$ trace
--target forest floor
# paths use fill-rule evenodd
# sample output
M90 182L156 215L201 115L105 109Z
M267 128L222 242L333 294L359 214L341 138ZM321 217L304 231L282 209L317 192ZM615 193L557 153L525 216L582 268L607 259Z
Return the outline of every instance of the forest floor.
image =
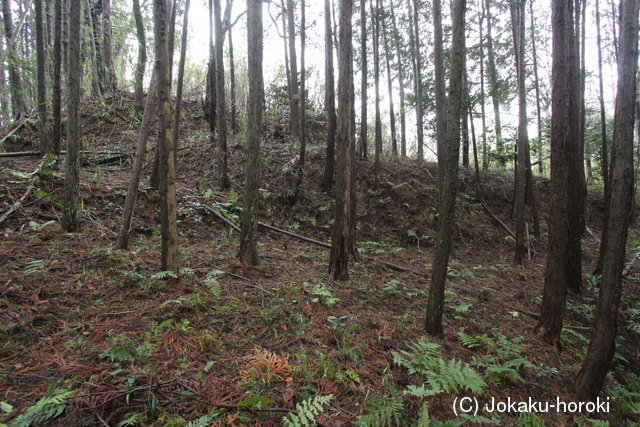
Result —
M406 160L384 161L380 188L373 190L372 161L358 160L358 243L361 259L350 266L350 282L340 283L328 278L328 249L262 228L259 242L260 264L250 269L237 262L238 234L213 214L212 210L238 223L244 178L244 151L241 135L230 140L230 191L215 190L214 151L199 105L186 102L179 150L178 185L181 270L179 283L170 285L160 267L159 199L143 182L136 209L128 251L114 250L138 127L126 97L88 104L82 114L85 162L81 177L82 215L80 232L66 234L60 226L64 171L31 174L39 168L37 157L0 158L0 216L34 186L19 208L0 228L0 425L204 426L209 425L307 425L293 415L316 417L309 425L444 425L437 421L452 420L451 424L630 426L640 421L640 284L633 263L640 240L636 222L629 234L629 263L620 313L618 349L602 398L608 399L608 412L591 413L550 410L533 414L508 408L502 413L487 411L493 401L576 402L571 390L588 346L598 282L589 276L596 258L604 204L600 190L589 191L588 232L584 238L585 293L568 297L561 353L532 335L544 285L549 180L537 178L543 228L541 239L531 239L531 257L522 268L513 264L514 241L480 203L470 171L463 170L444 315L445 337L438 339L424 336L423 323L435 237L437 188L435 165ZM319 191L324 155L320 137L311 141L306 175L296 203L287 198L294 179L295 148L285 139L268 139L263 146L260 222L323 242L329 241L334 198ZM482 175L481 195L488 208L511 228L512 173L497 171ZM35 127L27 125L7 145L7 151L23 151L37 148ZM454 412L454 399L472 396L482 406L476 417ZM391 264L407 267L401 272Z

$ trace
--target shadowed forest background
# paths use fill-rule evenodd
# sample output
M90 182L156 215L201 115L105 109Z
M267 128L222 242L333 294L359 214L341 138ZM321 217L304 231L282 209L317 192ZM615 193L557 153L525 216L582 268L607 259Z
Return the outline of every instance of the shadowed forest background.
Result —
M0 426L73 425L206 426L210 425L431 426L486 425L551 426L632 426L640 423L640 235L636 224L635 185L640 148L636 89L640 0L553 0L550 4L521 0L449 0L228 1L2 0L0 60ZM505 412L489 412L492 400L522 402L607 402L607 411L566 412L523 407ZM455 403L462 397L476 398L481 410L465 414Z

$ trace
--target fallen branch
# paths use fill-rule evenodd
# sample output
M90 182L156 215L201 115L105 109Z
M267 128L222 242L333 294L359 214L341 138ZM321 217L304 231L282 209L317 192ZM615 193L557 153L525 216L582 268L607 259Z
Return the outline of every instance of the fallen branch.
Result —
M332 247L328 243L322 242L303 236L293 233L274 227L270 225L258 222L258 225L269 230L278 232L289 236L294 237L300 240L330 249ZM240 229L237 230L240 231Z
M203 207L207 212L211 213L220 219L230 227L234 229L235 231L240 232L242 230L231 221L218 212L207 206L203 205Z
M26 123L27 119L23 119L14 129L1 140L0 139L0 144L4 143L4 142L14 134ZM1 154L5 154L7 153L3 153ZM4 157L6 156L1 156Z
M24 151L22 152L14 152L0 153L0 158L15 157L41 156L40 151ZM102 154L116 156L126 157L130 157L129 154L111 151L91 151L85 150L80 153L87 154ZM68 151L63 150L58 154L62 155L66 155ZM6 139L11 135L7 135Z
M503 222L493 213L485 203L484 201L480 200L481 205L488 214L505 229L510 236L515 239L516 237L515 233Z
M5 214L0 217L0 224L4 223L12 214L20 208L33 189L36 188L32 185L29 185L26 190L25 192L19 200L11 206L11 207Z

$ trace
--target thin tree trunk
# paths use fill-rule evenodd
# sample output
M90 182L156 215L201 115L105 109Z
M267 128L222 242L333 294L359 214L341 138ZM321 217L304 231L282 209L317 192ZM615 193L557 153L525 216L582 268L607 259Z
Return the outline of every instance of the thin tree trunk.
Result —
M288 52L287 29L287 18L286 9L285 5L284 0L281 0L282 18L282 24L283 32L282 36L284 44L285 60L285 66L287 78L287 88L289 99L291 99L291 87L292 89L291 76L290 61Z
M133 11L136 27L136 32L138 43L138 57L134 77L134 88L135 92L134 105L137 112L140 113L143 111L144 96L143 89L143 82L145 71L147 58L145 29L142 15L140 7L140 0L133 0Z
M88 26L88 30L90 42L91 70L91 82L93 94L94 97L102 97L103 90L102 92L100 81L100 66L98 57L99 53L95 38L96 34L94 27L93 19L91 13L91 4L90 0L86 0L85 5L85 15L86 25Z
M299 138L299 105L298 80L297 59L295 45L295 23L294 19L295 15L293 0L287 0L287 11L289 40L289 53L291 73L291 81L290 114L290 125L292 137L296 140Z
M333 57L333 50L332 27L330 9L330 0L325 0L325 102L325 109L327 113L327 144L326 159L321 188L325 193L329 193L332 188L335 163L336 122L335 97L334 66Z
M306 41L305 0L301 0L301 32L300 37L301 41L300 60L301 69L300 72L300 120L299 127L300 145L299 168L300 166L297 188L300 186L302 178L302 169L305 165L306 147L306 81L305 58Z
M483 23L485 16L485 12L484 1L480 0L481 8L481 12L479 26L480 50L480 64L481 106L482 131L483 149L483 162L482 169L486 172L488 168L489 162L487 139L486 115L485 104L486 98L485 87L484 46Z
M62 124L61 115L62 84L61 79L62 55L62 44L61 35L62 29L62 0L55 0L55 15L54 34L53 57L52 101L52 125L51 142L54 154L59 157L61 143Z
M536 151L538 155L538 171L541 175L544 171L543 160L543 154L542 149L543 145L542 138L542 127L541 106L540 87L538 73L538 65L536 43L536 30L533 9L533 0L530 3L531 33L532 51L533 59L534 83L535 87L537 120L538 134Z
M414 85L416 97L417 149L417 155L419 160L424 160L424 137L423 114L421 64L420 46L419 25L419 12L417 0L413 0L413 13L412 10L412 4L408 4L409 13L413 26L413 31L411 31L413 43L412 48L414 72Z
M182 30L182 34L180 56L178 70L176 93L176 98L174 110L173 129L173 133L172 137L174 146L174 152L177 153L179 148L179 133L181 114L181 107L183 95L183 84L185 69L186 56L188 36L188 20L190 4L190 0L186 0L184 7L184 14ZM177 156L174 156L174 167L177 171Z
M161 238L162 243L161 262L163 271L173 271L177 276L179 271L178 258L177 207L176 197L174 147L171 128L171 107L170 103L171 91L169 42L168 38L169 16L166 0L154 0L153 4L154 16L154 28L155 44L158 105L157 111L158 121L158 145L160 162Z
M515 260L516 264L523 265L525 256L525 190L526 184L525 157L528 144L526 105L526 94L524 60L524 0L511 0L510 5L513 36L513 41L517 75L517 80L519 104L519 122L518 131L516 177L515 201L516 213L516 233Z
M492 35L492 17L490 9L490 0L486 0L487 35L488 67L488 71L491 88L491 93L493 104L495 119L496 145L496 149L501 155L504 150L504 145L502 135L502 130L500 114L499 95L501 88L498 82L497 70L496 69Z
M633 146L634 142L634 114L636 91L636 77L638 62L638 26L639 0L622 0L621 5L620 28L620 49L618 61L618 81L615 113L613 151L615 160L612 164L614 180L612 180L610 213L606 226L609 231L606 244L600 292L596 308L596 319L593 333L584 363L577 377L576 396L582 401L595 401L608 373L611 361L615 355L618 313L621 296L622 276L625 260L625 252L629 223L633 212L634 186Z
M352 21L353 0L340 0L340 11L339 77L338 92L339 102L338 106L337 159L337 173L335 211L329 266L329 273L336 280L349 280L348 266L350 259L358 257L355 239L355 211L356 205L355 190L355 116L353 74L352 30Z
M435 89L436 123L437 156L438 168L438 178L439 204L443 197L443 188L447 155L446 156L447 134L447 101L445 91L445 76L444 67L442 23L442 13L441 0L433 0L434 49L434 67Z
M80 120L79 106L81 74L80 51L81 26L80 22L81 0L70 0L69 25L69 55L67 109L67 155L65 161L65 175L62 224L63 229L68 232L74 232L78 229L80 216L79 176L81 164L80 152L81 148L81 132L79 124Z
M370 0L371 21L373 33L373 38L372 42L373 48L374 70L375 119L375 134L374 157L374 187L375 189L379 188L380 170L380 160L382 148L382 130L380 104L379 80L380 72L379 36L379 20L377 7L378 3L376 3L376 9L374 9L372 0Z
M390 121L390 126L392 149L393 156L398 156L398 148L396 130L395 112L393 98L393 89L391 71L390 58L389 45L386 25L382 25L384 43L387 74L387 82L389 99Z
M229 35L229 60L230 82L231 115L231 131L234 136L238 133L237 111L236 90L235 68L234 57L234 52L232 34L232 28L230 25L228 29ZM229 8L229 2L227 7Z
M225 95L225 86L223 50L224 43L222 27L222 18L220 0L213 0L214 17L216 26L215 38L216 95L217 125L218 148L217 161L218 174L217 181L219 189L226 189L230 187L227 168L227 159L228 155L227 148L226 104Z
M440 193L438 231L437 245L433 265L432 279L429 291L425 321L425 331L432 336L443 336L442 320L447 270L451 249L457 192L458 188L458 169L460 146L460 130L461 108L463 89L463 67L465 52L465 33L464 28L466 4L466 0L454 0L452 16L452 42L449 93L448 100L449 108L447 116L446 162L445 173L442 187L444 191ZM434 23L436 17L434 7Z
M597 47L598 55L598 68L599 92L600 114L601 138L601 158L602 176L604 187L604 192L605 206L609 206L610 184L608 169L608 157L606 119L606 114L604 100L602 56L602 43L600 25L599 0L596 0L595 6L596 12Z
M245 170L245 182L244 205L241 228L240 247L238 256L244 265L258 265L257 239L258 235L258 208L260 173L260 145L262 129L262 114L264 103L263 64L263 41L262 0L247 0L248 61L249 79L249 105L247 119L247 162Z
M37 91L39 147L41 155L53 153L53 148L49 139L48 126L46 91L45 60L46 61L44 33L44 21L42 0L35 0L36 41L37 57Z
M17 60L15 49L11 41L14 36L10 0L2 0L4 25L5 29L5 36L7 40L7 51L9 63L9 76L11 93L12 109L14 119L18 120L28 115L28 112L24 95L22 81L20 71L16 66Z
M143 167L147 141L150 130L152 113L156 104L157 92L157 78L155 70L148 89L147 101L144 104L144 109L140 129L138 134L134 161L131 170L127 192L123 209L123 217L116 242L116 249L127 249L135 204L137 197L141 173Z
M467 118L469 114L469 99L467 98L462 100L461 123L462 166L465 168L469 168L469 129L468 122ZM467 93L468 83L466 60L465 59L463 66L463 89L465 94Z
M103 62L102 67L104 90L103 94L106 98L112 96L117 87L117 81L112 56L112 48L111 44L112 40L112 26L111 17L112 13L111 8L111 0L102 0L102 58Z
M398 68L398 78L400 101L400 116L401 138L401 156L405 159L407 155L406 138L405 97L404 84L404 78L400 45L400 36L397 27L394 6L394 0L390 0L390 7L394 36L394 40L396 52Z
M368 61L367 45L366 14L366 0L361 0L360 5L360 18L361 24L360 28L361 46L361 113L360 117L361 121L360 134L359 151L358 153L359 157L367 159L368 155L368 121L367 117L368 97L367 93L368 87L368 73L367 69Z

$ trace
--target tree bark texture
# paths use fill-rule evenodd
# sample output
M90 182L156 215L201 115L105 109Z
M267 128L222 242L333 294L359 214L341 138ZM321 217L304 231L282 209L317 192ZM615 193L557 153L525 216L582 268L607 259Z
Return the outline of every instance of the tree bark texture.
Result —
M596 320L593 333L584 363L578 375L576 387L576 397L583 401L596 399L607 375L615 350L618 310L621 296L622 274L625 263L625 250L629 223L633 211L634 189L634 173L633 156L636 85L636 78L638 62L638 17L640 4L639 0L621 0L620 41L618 61L618 79L614 126L613 148L615 160L612 164L613 174L611 193L611 205L607 225L608 233L605 248L601 286L596 308Z
M400 99L400 121L401 135L400 152L402 157L406 158L407 154L406 139L405 94L404 87L404 78L400 45L400 35L397 28L395 13L393 4L395 0L390 0L390 9L393 27L394 42L397 60L399 93Z
M68 86L67 103L67 153L65 165L65 175L62 224L63 229L68 232L73 232L77 230L79 225L80 211L79 176L81 164L80 152L81 148L80 117L79 109L81 72L80 51L81 26L80 22L81 0L70 0L69 23L69 65L67 82Z
M326 160L321 186L324 192L329 193L333 186L335 163L335 154L336 132L337 123L335 103L335 91L334 72L333 51L332 28L330 9L330 0L325 0L325 79L325 110L327 114L327 137Z
M140 178L143 166L147 140L150 131L151 119L153 109L156 104L157 94L157 78L155 70L148 89L148 96L144 108L140 129L138 134L135 154L124 204L123 209L123 217L116 241L116 249L127 249L135 204L137 197Z
M357 252L355 244L355 211L356 205L355 188L355 119L353 72L352 26L351 22L353 6L353 0L340 0L339 37L340 42L339 49L338 120L337 145L337 172L335 210L329 266L329 272L335 280L349 280L348 261L353 257L357 259Z
M515 256L515 263L523 266L525 257L525 190L526 184L525 157L528 146L527 118L526 107L526 95L524 45L525 41L524 14L524 0L511 0L510 4L513 38L514 52L517 74L517 81L519 105L519 116L517 150L516 178L515 181L516 233Z
M576 220L570 215L572 198L570 194L576 183L572 175L573 169L571 152L577 144L577 123L570 120L571 110L578 108L574 80L578 78L578 71L575 63L573 12L573 0L554 0L552 15L553 44L552 83L551 167L549 230L549 237L546 273L540 317L534 331L542 340L561 349L560 339L569 279L570 243L569 223Z
M458 171L460 144L460 128L462 93L463 68L465 52L465 32L464 28L466 4L466 0L454 0L452 16L452 42L450 76L447 117L446 159L443 187L444 191L440 193L438 231L437 243L427 304L427 309L425 321L425 331L432 336L443 336L442 320L446 277L451 248L458 183Z
M160 172L161 222L161 238L162 244L161 257L162 271L172 271L177 275L179 271L178 254L177 209L175 175L175 154L171 128L171 110L170 99L171 95L170 62L168 32L169 15L166 0L154 0L153 4L154 16L154 27L155 45L158 106L157 110L158 126L158 145Z
M54 154L59 155L61 144L62 123L61 114L62 86L61 72L62 62L62 43L61 39L62 25L62 0L55 0L54 42L53 47L53 68L52 91L52 121L51 142Z
M497 153L502 153L504 149L504 145L502 135L502 130L500 114L500 108L499 95L501 88L498 79L498 74L496 69L492 33L492 18L490 4L490 0L486 0L487 35L488 71L495 118L496 146Z
M222 24L222 18L220 0L213 0L214 16L216 25L215 38L216 43L215 48L215 65L216 87L217 132L218 145L217 162L217 166L218 172L217 181L219 189L227 189L230 185L228 176L227 163L228 152L227 145L226 104L225 95L225 83L223 51L224 42Z
M262 129L262 113L264 105L263 60L263 39L262 6L261 0L247 0L248 61L249 79L249 101L247 119L247 161L245 172L244 204L241 227L240 248L238 256L244 265L258 265L257 239L258 235L258 208L260 173L260 145Z
M447 104L445 83L444 60L443 52L442 13L441 0L433 0L434 49L434 67L435 89L436 119L436 138L437 150L438 172L438 186L439 194L443 193L443 185L445 172L446 156L447 126ZM442 200L441 195L438 200Z
M291 74L290 101L290 125L292 137L296 140L299 138L299 104L297 59L295 45L295 13L293 0L287 0L287 11L289 39L289 53Z
M36 30L37 66L37 91L39 147L41 155L53 153L53 149L49 138L48 125L49 121L47 113L46 82L45 69L46 55L45 50L43 9L42 0L35 0Z
M373 35L372 43L373 47L374 73L375 118L374 163L374 189L379 188L380 170L380 160L382 148L382 128L380 104L380 75L379 26L378 1L376 0L376 8L374 9L372 0L370 0L371 20Z
M188 20L190 5L190 0L185 0L181 42L180 58L179 60L177 81L176 94L176 104L174 108L173 130L173 134L172 138L174 146L174 152L177 153L179 148L179 134L181 115L181 110L183 94L183 83L185 71L186 54L188 37ZM177 171L177 155L174 156L175 167Z
M416 112L417 154L418 160L424 160L424 136L422 90L422 69L420 49L419 18L419 12L417 0L413 0L412 4L408 5L410 17L413 25L412 38L413 41L412 50L414 73L414 86L416 97ZM413 5L413 14L412 12Z
M9 63L9 76L11 95L12 110L15 121L28 115L26 100L23 92L23 88L21 76L21 72L17 66L18 60L13 43L11 41L14 36L13 25L10 0L2 0L5 35L7 42L7 56Z
M361 121L358 156L364 158L368 158L368 124L367 120L368 98L367 94L368 88L368 71L367 67L368 63L366 17L366 0L361 0L360 5L360 26L361 48L361 112L360 117Z
M133 0L133 13L135 21L138 44L138 55L136 67L134 73L134 89L135 93L134 104L135 109L139 113L143 112L143 100L144 96L143 89L143 82L147 59L146 44L146 40L144 24L140 6L140 0Z

